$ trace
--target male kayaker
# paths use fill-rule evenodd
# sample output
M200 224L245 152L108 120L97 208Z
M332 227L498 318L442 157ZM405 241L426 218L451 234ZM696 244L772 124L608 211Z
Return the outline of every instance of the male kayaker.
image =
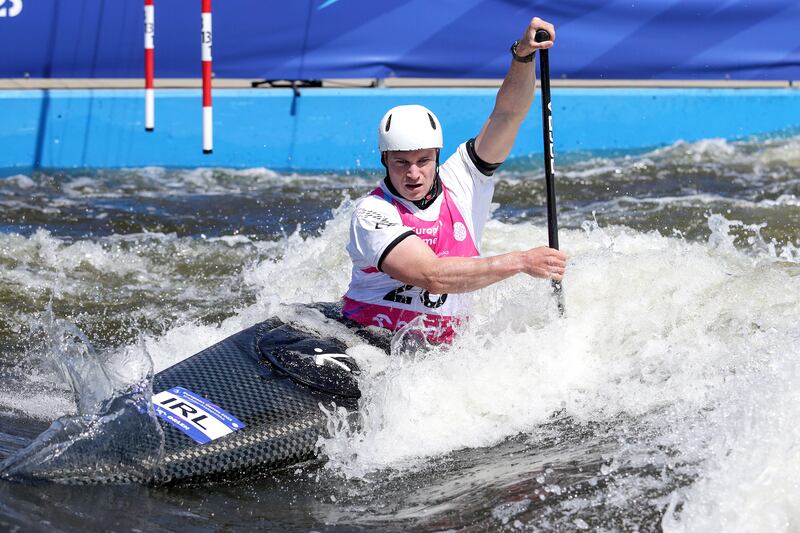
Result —
M423 106L409 105L391 108L381 120L378 133L382 164L386 167L387 176L374 191L357 202L351 222L350 239L347 249L353 262L352 280L343 302L343 315L362 324L397 330L422 314L427 337L433 341L449 341L453 335L453 326L469 312L470 293L519 273L541 278L561 280L566 269L566 257L563 252L543 246L480 259L480 244L494 189L492 175L509 154L521 124L533 101L535 82L534 57L536 50L552 47L555 36L554 25L534 17L518 41L511 46L512 62L496 98L494 109L476 137L461 144L453 155L440 165L439 157L443 142L442 128L435 114ZM552 37L550 41L536 43L534 37L537 29L546 29Z

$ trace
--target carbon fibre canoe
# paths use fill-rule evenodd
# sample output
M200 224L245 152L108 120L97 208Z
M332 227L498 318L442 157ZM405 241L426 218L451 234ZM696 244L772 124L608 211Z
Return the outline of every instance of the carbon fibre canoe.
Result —
M346 344L334 338L322 338L273 317L236 334L157 374L153 381L153 405L164 433L164 454L148 482L158 484L276 469L314 459L318 438L326 433L327 420L320 406L338 405L355 411L360 395L357 384L358 366L345 352ZM382 341L369 335L373 343Z
M281 468L316 459L318 438L327 434L328 420L322 406L330 411L334 404L354 412L358 406L358 365L347 353L344 340L307 331L307 327L271 318L235 334L153 376L151 396L144 384L106 400L98 413L59 418L29 445L0 464L0 477L48 480L67 484L104 483L136 483L159 484L237 477ZM325 331L336 331L352 345L355 338L388 351L388 338L373 333L342 317L337 304L313 304L313 320L333 320L347 327L329 323ZM305 315L306 308L294 310ZM155 432L154 422L162 429Z

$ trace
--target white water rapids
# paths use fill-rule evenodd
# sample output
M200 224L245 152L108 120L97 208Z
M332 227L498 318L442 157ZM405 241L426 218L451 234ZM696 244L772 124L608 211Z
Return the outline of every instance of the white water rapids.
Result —
M614 442L602 449L602 467L585 481L592 489L553 504L575 529L587 528L598 505L621 509L657 509L659 524L665 531L800 531L800 248L791 240L777 243L761 234L774 226L740 222L728 208L791 214L798 196L775 189L774 195L728 194L726 187L745 178L733 177L714 190L665 191L663 195L625 195L568 209L559 241L571 258L564 285L567 316L559 318L548 282L519 276L476 293L473 319L452 347L390 357L366 345L349 348L362 367L361 428L348 431L342 412L331 415L335 434L319 443L328 460L324 474L349 483L372 483L387 472L400 477L422 471L435 459L469 449L491 451L510 438L524 438L533 456L539 443L552 438L567 464L589 469L579 452L572 458L571 434L550 429L552 420L568 420L577 428L604 427ZM48 295L60 301L89 297L122 331L139 321L157 322L168 303L171 317L157 332L141 326L141 340L127 340L99 353L110 388L141 379L148 355L156 372L268 316L287 313L286 304L338 300L346 289L351 265L344 249L351 204L346 199L317 233L288 232L276 240L260 240L236 233L197 238L156 231L72 239L40 229L29 234L0 233L0 258L7 302L32 298L10 307L1 324L6 332L19 332L46 307ZM770 171L783 145L797 146L797 138L759 153L718 142L679 145L630 160L603 160L626 176L650 165L662 168L689 158L694 166L733 160L719 175L746 173L748 163L760 182L751 190L772 191L771 171L790 189L797 164ZM51 368L30 358L24 374L0 382L0 410L43 420L76 412L79 406ZM486 256L546 242L542 221L509 218L487 224L482 250ZM708 210L702 218L686 216L675 224L660 220L657 230L617 224L630 209L653 204L649 217L684 204ZM498 524L511 527L535 497L530 494L491 511ZM103 291L118 291L140 303L131 313L103 300ZM581 162L563 172L577 181L595 178ZM16 177L14 184L25 191L37 187L30 178ZM220 320L205 319L219 307L229 310ZM655 188L668 179L657 172L648 182ZM639 519L634 513L623 521L635 529ZM530 521L519 526L536 529L547 524ZM559 494L563 488L547 484L547 494ZM44 317L39 328L55 327ZM215 190L228 182L213 181ZM509 177L509 187L522 186ZM664 164L664 150L673 150Z

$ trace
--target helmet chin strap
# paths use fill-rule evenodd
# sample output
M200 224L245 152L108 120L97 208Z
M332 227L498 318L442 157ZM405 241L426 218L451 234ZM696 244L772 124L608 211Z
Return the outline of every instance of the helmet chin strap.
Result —
M442 191L442 186L439 174L440 160L440 149L436 148L436 169L434 179L430 189L422 199L416 200L411 200L405 197L396 190L388 174L388 166L386 160L386 152L381 152L381 162L387 171L384 181L391 193L396 196L404 199L412 203L417 207L421 209L425 209L435 202Z

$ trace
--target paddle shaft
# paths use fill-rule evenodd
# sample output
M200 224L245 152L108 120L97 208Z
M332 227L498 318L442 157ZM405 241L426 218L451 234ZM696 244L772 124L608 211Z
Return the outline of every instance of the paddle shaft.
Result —
M549 248L559 249L556 198L554 176L552 117L550 87L549 52L546 48L539 51L540 67L540 80L542 104L542 123L544 154L544 161L546 188L546 199ZM563 316L565 309L561 281L552 280L552 284L558 303L559 313ZM550 40L550 34L545 30L539 29L535 35L535 41L540 42Z

